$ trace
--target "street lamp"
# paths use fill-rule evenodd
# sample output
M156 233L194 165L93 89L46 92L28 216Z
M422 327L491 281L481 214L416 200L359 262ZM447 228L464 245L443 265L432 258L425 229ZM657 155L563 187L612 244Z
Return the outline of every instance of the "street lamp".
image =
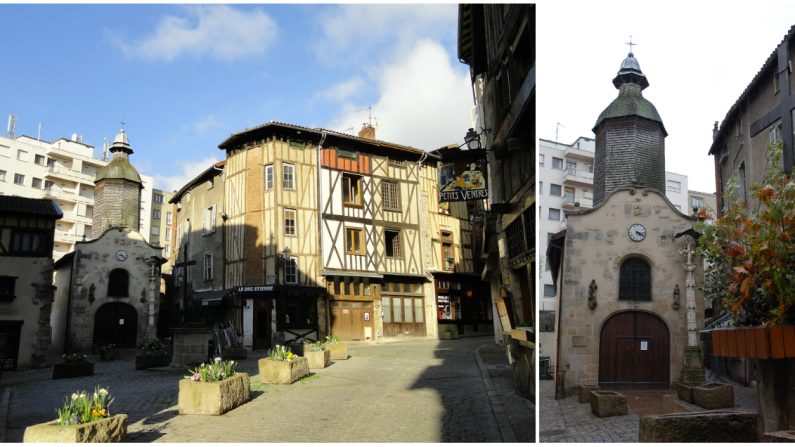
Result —
M479 133L472 128L469 128L464 138L465 144L469 150L477 150L482 148L480 138L481 133Z

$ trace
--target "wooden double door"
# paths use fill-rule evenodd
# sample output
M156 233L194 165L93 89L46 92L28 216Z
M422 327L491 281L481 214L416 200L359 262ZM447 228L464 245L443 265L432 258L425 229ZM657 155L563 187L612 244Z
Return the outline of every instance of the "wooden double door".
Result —
M665 323L655 315L644 312L629 311L616 314L609 318L603 325L600 336L599 363L599 385L604 388L623 389L647 389L668 388L670 384L670 340L669 331Z
M110 302L102 305L97 311L95 315L94 334L94 344L100 346L110 344L114 344L120 348L135 348L137 343L138 314L135 308L129 304L120 302Z
M331 334L339 337L343 340L357 341L364 340L368 337L373 338L372 328L373 314L371 301L345 301L331 300Z

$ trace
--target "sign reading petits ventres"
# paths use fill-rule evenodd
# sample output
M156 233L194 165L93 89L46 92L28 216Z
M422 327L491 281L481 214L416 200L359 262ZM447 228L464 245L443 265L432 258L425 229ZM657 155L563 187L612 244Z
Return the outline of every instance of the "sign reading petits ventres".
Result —
M456 157L455 161L445 162L440 162L439 171L439 202L463 201L488 199L487 164L485 157L473 154L473 157Z

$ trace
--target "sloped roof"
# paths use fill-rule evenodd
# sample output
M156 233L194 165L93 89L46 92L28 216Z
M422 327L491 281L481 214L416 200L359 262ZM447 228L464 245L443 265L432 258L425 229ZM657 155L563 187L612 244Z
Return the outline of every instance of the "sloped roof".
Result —
M176 193L172 197L168 202L173 204L178 203L184 195L197 186L211 178L221 174L226 163L226 159L215 163L186 184Z
M735 102L730 108L721 122L718 132L714 139L708 153L709 156L717 153L721 143L725 138L730 127L725 125L734 121L735 117L739 112L742 105L753 90L762 82L763 74L770 69L773 65L777 63L777 52L780 45L787 40L791 40L795 35L795 25L793 25L781 41L773 50L770 55L744 90Z
M55 201L51 199L39 199L1 195L0 198L0 213L41 216L46 217L51 217L55 220L59 219L63 216L63 212Z

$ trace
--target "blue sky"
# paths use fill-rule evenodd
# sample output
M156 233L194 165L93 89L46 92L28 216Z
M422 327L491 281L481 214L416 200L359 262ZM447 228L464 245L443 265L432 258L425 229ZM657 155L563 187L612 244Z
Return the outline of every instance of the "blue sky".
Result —
M43 139L50 141L77 133L100 154L104 137L112 140L123 121L135 152L131 159L141 173L154 176L157 188L175 189L225 154L216 148L229 134L272 120L355 133L368 118L366 107L372 107L380 139L427 149L460 142L471 123L472 95L467 66L458 62L456 52L457 6L453 4L431 5L231 5L4 5L0 5L0 27L4 35L0 106L4 132L8 114L18 115L16 133L36 136L41 122Z

